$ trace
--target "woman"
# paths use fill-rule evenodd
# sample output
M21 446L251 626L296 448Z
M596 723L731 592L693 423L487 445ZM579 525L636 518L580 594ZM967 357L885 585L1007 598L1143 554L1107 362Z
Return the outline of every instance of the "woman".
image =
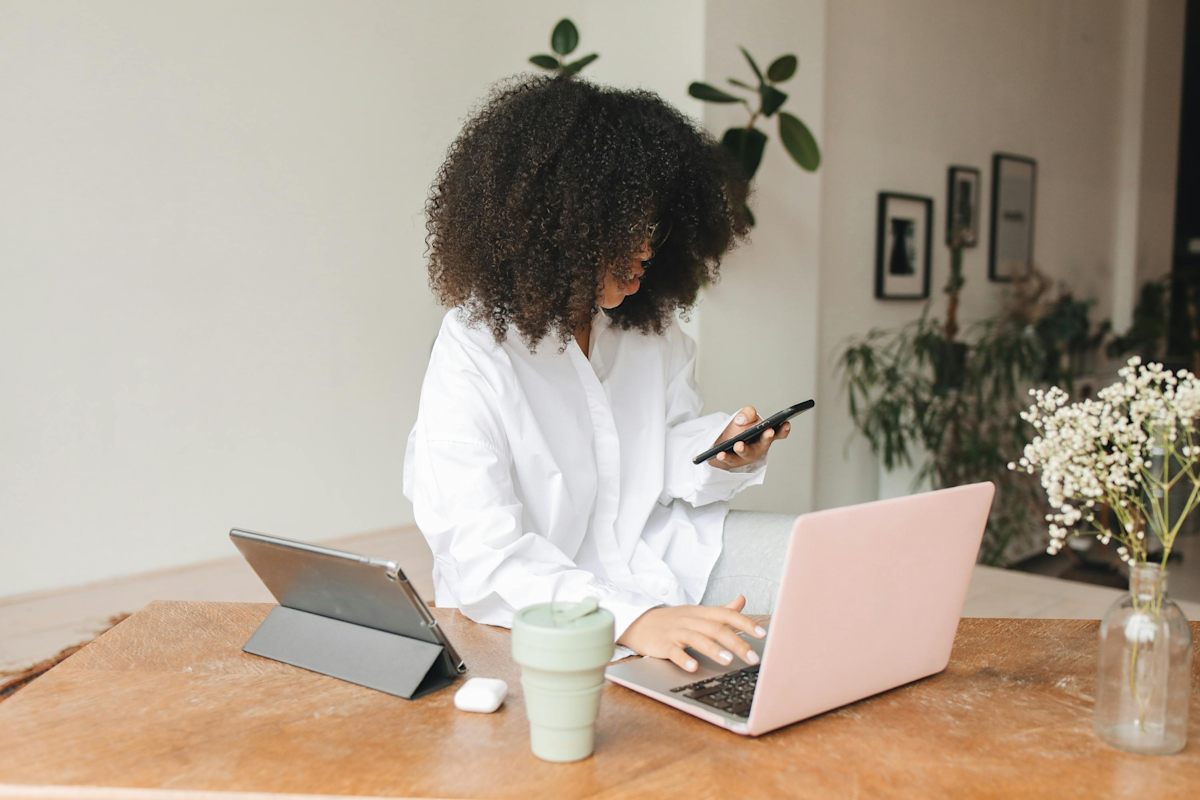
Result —
M426 209L431 290L449 308L434 345L405 459L404 485L419 527L433 550L437 606L455 607L478 622L510 627L514 611L529 604L594 596L615 615L617 642L641 654L670 659L690 672L698 666L686 646L728 665L736 657L755 664L758 656L735 632L766 635L743 611L745 597L715 599L705 590L722 579L753 584L757 577L742 562L767 559L755 584L768 611L780 560L778 550L721 557L728 501L737 491L763 481L768 447L788 435L790 425L696 467L691 457L759 421L754 408L700 417L702 402L694 383L696 347L675 322L676 311L693 304L701 282L715 280L721 255L749 232L743 212L747 187L735 164L709 136L653 93L601 88L579 79L520 76L501 85L469 119L438 172Z

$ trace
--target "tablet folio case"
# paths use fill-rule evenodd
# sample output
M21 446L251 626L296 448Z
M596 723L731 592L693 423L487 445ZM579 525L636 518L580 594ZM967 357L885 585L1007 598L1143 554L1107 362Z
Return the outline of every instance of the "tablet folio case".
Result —
M275 606L244 646L243 651L408 699L415 699L450 684L457 675L443 655L444 646L282 606Z

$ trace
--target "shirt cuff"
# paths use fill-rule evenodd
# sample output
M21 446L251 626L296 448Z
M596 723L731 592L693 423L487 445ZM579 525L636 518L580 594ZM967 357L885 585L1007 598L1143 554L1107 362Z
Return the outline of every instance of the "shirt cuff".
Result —
M664 605L651 598L636 592L619 591L599 600L600 607L608 610L614 615L614 642L620 638L631 624L649 609ZM629 655L630 651L618 656L623 657ZM623 649L619 644L617 649Z
M705 499L701 502L710 502L716 500L728 500L743 489L764 483L769 451L762 458L750 464L730 469L724 469L713 466L707 461L698 464L698 494ZM723 431L736 415L730 413L725 423L718 430Z
M635 651L622 645L614 645L614 654L610 662L610 663L618 661L628 657L638 655Z

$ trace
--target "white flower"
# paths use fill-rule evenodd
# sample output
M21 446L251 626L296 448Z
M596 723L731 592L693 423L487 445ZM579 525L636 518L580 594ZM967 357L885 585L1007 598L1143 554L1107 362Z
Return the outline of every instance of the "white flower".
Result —
M1140 527L1149 497L1161 495L1164 462L1169 469L1188 470L1187 480L1192 480L1192 466L1200 456L1200 447L1193 443L1195 421L1200 414L1200 380L1184 369L1174 373L1157 364L1142 365L1136 356L1119 371L1120 381L1098 392L1096 396L1071 403L1067 393L1057 387L1029 392L1035 403L1020 415L1036 432L1018 460L1009 464L1010 468L1041 474L1041 482L1056 513L1047 516L1051 541L1048 551L1058 552L1068 536L1090 531L1106 543L1113 535L1095 520L1095 505L1107 505L1120 521L1121 558L1130 563L1145 558L1145 533ZM1196 505L1191 503L1181 513L1189 513Z
M1143 644L1153 641L1158 627L1148 615L1136 613L1129 617L1124 627L1124 631L1127 641Z

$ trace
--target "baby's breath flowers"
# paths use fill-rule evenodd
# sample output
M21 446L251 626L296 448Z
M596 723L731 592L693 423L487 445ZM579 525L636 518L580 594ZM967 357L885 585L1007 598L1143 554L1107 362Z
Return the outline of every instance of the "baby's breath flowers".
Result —
M1186 369L1173 373L1155 362L1144 366L1136 356L1118 373L1123 380L1100 391L1096 398L1070 402L1067 393L1057 387L1030 392L1036 403L1020 415L1038 431L1018 462L1008 464L1010 469L1041 473L1041 482L1056 513L1047 515L1050 538L1048 553L1057 553L1071 535L1094 534L1105 544L1116 537L1119 557L1131 565L1147 561L1146 528L1162 542L1164 566L1181 524L1200 501L1200 438L1195 427L1200 411L1200 380ZM1173 517L1169 502L1172 488L1182 481L1191 488L1186 503ZM1116 529L1101 524L1097 516L1101 506L1109 508L1117 521Z

